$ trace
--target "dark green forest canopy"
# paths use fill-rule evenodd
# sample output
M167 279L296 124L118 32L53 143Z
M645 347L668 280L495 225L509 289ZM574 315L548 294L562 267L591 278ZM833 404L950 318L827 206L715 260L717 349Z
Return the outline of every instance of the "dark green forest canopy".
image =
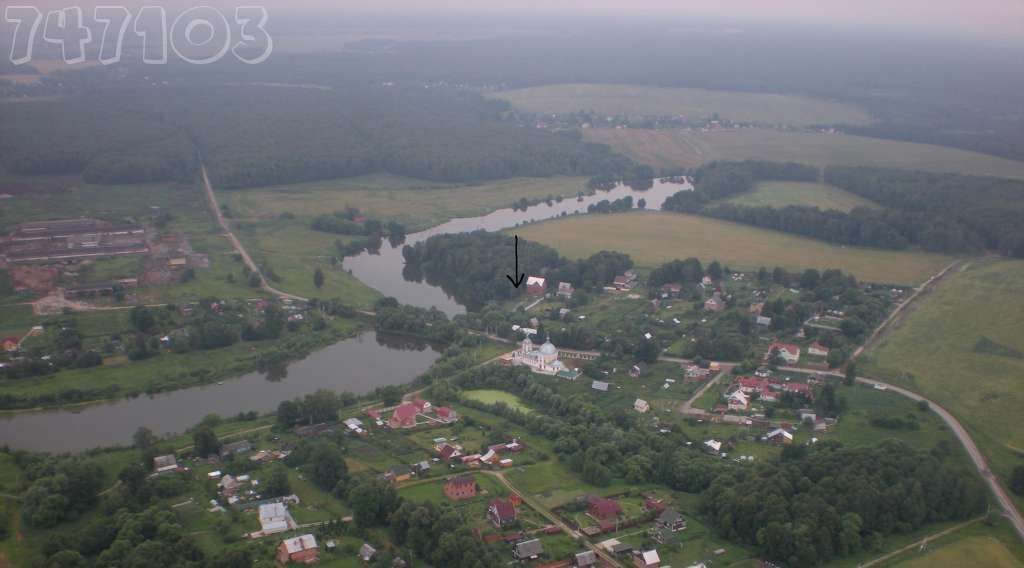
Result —
M430 284L437 285L472 310L480 309L486 302L509 300L525 292L525 284L516 289L504 275L511 275L514 269L513 239L506 235L481 231L471 233L438 235L402 249L406 264L403 274L409 280L425 279ZM633 263L629 256L621 253L601 251L584 260L570 261L562 257L552 248L530 241L519 239L518 250L520 271L528 275L546 276L548 289L556 288L559 281L571 282L576 288L596 288L611 282L615 276L632 267Z
M506 104L454 89L409 89L372 86L326 90L290 88L209 86L186 89L165 87L56 100L0 105L0 149L5 169L18 174L83 173L87 182L120 183L194 179L197 155L201 154L216 187L228 189L290 183L384 172L437 181L463 182L520 176L589 175L624 172L632 163L601 145L585 143L575 136L523 128L498 120Z
M830 184L880 204L883 208L856 208L848 212L806 206L754 207L720 201L725 198L752 190L756 181L775 180L807 181L815 179L817 171L807 166L746 161L742 162L716 162L700 167L695 174L695 191L679 192L665 200L664 210L699 214L842 244L900 250L915 246L937 252L957 253L987 251L1018 257L1024 256L1024 229L1019 222L1024 216L1024 182L991 177L860 167L829 166L824 171L824 180Z

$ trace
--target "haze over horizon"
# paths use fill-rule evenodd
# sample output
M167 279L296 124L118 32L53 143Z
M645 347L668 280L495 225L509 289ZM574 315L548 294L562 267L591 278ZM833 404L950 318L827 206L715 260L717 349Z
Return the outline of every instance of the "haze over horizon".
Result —
M299 16L317 14L343 15L347 12L360 15L448 16L468 15L539 16L567 15L702 18L712 18L743 23L779 23L894 31L902 30L933 35L953 35L986 42L1024 44L1024 3L1017 0L980 0L968 3L957 0L864 0L857 2L822 2L818 0L781 0L769 3L758 0L729 0L725 2L710 0L634 0L626 9L616 0L517 0L491 0L483 3L470 0L381 0L372 2L364 0L264 0L260 2L233 0L209 0L199 3L189 0L169 0L160 4L172 10L201 5L228 7L240 5L265 5L273 15ZM64 0L41 0L30 4L46 10L76 5L88 8L97 4L111 4L94 0L71 3ZM129 2L140 7L148 2Z

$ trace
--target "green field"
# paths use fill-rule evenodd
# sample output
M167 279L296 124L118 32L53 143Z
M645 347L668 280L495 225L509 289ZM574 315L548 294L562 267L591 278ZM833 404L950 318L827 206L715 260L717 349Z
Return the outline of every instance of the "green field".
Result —
M793 95L631 85L593 84L560 84L498 92L490 96L508 101L517 108L535 113L572 113L580 111L592 111L601 115L630 116L674 116L681 115L690 120L710 119L715 115L732 122L802 126L821 124L868 124L874 120L868 113L852 105Z
M806 206L847 211L860 207L878 207L873 202L830 185L820 183L784 181L780 182L759 182L753 191L728 199L727 202L747 206L758 206L782 208L788 206Z
M857 165L980 175L1019 179L1024 179L1024 162L1005 159L957 149L907 142L838 134L827 134L759 129L745 129L705 133L681 130L589 129L583 131L586 140L605 144L637 161L661 168L695 167L716 160L760 159L774 161L791 161L818 166L835 165Z
M584 177L515 178L472 185L446 184L383 174L245 190L218 192L218 199L229 207L235 217L242 220L267 220L284 213L308 218L353 206L373 217L404 223L410 232L434 226L452 218L482 215L497 209L511 206L513 202L522 198L533 200L554 196L574 196L580 191L586 191Z
M885 378L912 388L946 407L967 427L1001 479L1007 479L1013 466L1022 463L1020 455L1024 450L1024 426L1019 418L1024 398L1020 391L1020 377L1024 376L1024 361L1019 352L1024 351L1024 261L986 259L974 261L964 269L953 273L920 299L910 313L892 329L880 344L868 354L861 368L864 373ZM979 345L983 337L991 341Z
M634 212L612 215L582 215L524 226L515 230L519 237L549 245L570 258L581 258L602 250L620 251L631 255L635 263L642 267L650 268L670 260L695 256L706 262L716 259L734 269L753 269L778 266L793 270L809 268L838 268L848 271L864 281L908 285L920 283L951 262L951 257L934 254L888 251L838 246L796 236L698 216L656 212Z
M270 284L276 288L291 293L313 298L336 298L351 306L366 307L379 297L378 293L344 270L340 263L334 264L330 259L337 254L334 244L336 240L345 240L349 238L310 229L307 221L296 219L272 219L267 221L238 223L233 226L233 230L249 254L262 269ZM323 286L318 289L314 284L314 272L319 265L326 276ZM273 276L265 269L266 264L273 270Z
M921 555L898 565L903 568L957 568L965 566L984 566L988 568L1012 568L1022 566L1021 561L1015 557L1003 543L992 537L976 536L961 540L955 543Z
M529 413L533 410L522 402L520 398L513 394L498 390L484 389L472 390L463 392L463 396L469 399L488 404L502 403L509 407L525 413Z

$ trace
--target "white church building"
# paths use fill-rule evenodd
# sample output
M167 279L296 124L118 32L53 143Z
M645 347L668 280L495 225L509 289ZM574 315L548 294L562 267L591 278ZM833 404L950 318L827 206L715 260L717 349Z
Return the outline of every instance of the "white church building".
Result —
M512 352L511 363L515 365L521 365L528 366L534 372L549 375L557 375L561 377L573 379L577 377L578 373L567 367L558 357L558 349L547 339L538 349L528 335L522 342L520 348Z

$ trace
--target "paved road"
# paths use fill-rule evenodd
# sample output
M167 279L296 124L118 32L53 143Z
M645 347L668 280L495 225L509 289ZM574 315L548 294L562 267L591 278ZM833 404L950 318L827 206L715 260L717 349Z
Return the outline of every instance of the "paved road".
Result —
M236 251L241 257L248 268L260 277L261 288L267 292L279 298L301 301L308 301L306 298L281 291L271 286L242 244L232 231L223 215L210 182L205 164L200 162L204 188L209 206L215 218Z

